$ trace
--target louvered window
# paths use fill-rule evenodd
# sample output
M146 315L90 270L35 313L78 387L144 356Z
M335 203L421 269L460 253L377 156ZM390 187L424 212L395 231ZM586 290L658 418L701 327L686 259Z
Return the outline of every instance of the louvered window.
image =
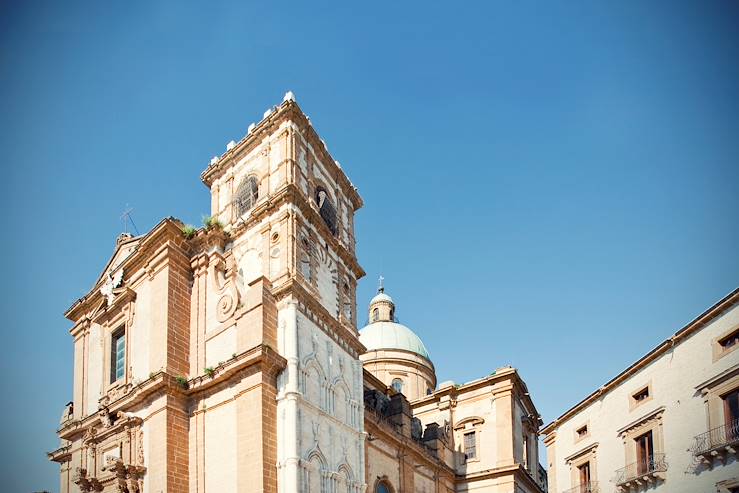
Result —
M335 207L331 202L328 194L325 189L318 187L316 194L316 202L319 208L319 213L333 235L337 235L337 213Z

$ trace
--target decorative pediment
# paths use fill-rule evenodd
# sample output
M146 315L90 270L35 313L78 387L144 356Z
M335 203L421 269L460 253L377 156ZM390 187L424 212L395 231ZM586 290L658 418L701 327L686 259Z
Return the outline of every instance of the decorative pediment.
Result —
M131 311L130 313L124 313L124 317L130 321L133 317L133 306L128 304L136 300L136 292L127 286L122 286L111 290L109 298L104 297L90 316L91 321L95 323L102 324L109 319L122 312Z
M471 426L475 426L480 425L484 423L484 419L480 417L476 416L470 416L459 421L453 426L454 430L458 430L466 427L469 423Z
M651 423L654 421L659 421L662 419L665 408L665 406L660 406L660 407L635 420L618 430L617 431L618 437L623 437L631 433L635 430Z
M572 454L564 458L565 463L569 465L574 462L582 458L587 455L594 455L600 442L596 442L585 447L580 449Z
M137 252L140 242L143 237L139 236L134 238L126 239L118 243L111 257L94 284L97 285L105 281L106 277L119 270L120 266L133 255Z

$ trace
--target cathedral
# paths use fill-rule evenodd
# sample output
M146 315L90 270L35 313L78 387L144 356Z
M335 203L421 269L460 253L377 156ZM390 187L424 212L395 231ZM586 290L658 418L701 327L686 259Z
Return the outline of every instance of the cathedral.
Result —
M357 311L356 284L365 274L356 257L354 213L364 204L356 189L289 92L281 104L266 111L239 142L230 142L224 155L214 157L200 176L211 194L211 214L199 230L167 217L142 236L120 235L110 259L87 293L66 311L74 348L73 396L64 409L58 432L60 447L47 455L60 466L60 492L195 493L249 492L312 493L538 493L546 490L546 475L538 460L538 432L542 422L525 384L514 367L503 367L470 383L438 382L431 356L416 332L397 322L395 302L381 284L366 310Z

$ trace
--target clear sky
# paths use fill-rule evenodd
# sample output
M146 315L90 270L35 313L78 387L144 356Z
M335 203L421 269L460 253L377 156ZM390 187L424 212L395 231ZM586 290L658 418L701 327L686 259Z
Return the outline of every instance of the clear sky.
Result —
M630 364L739 284L739 34L739 5L735 2L422 2L317 3L259 2L7 2L0 4L0 148L4 154L2 202L6 211L1 250L4 262L2 372L3 417L0 426L4 454L0 466L4 491L58 490L58 468L44 456L59 445L54 433L72 387L72 341L62 312L90 289L112 251L127 203L141 233L169 214L195 224L209 211L209 193L198 177L209 161L290 89L361 193L366 204L356 217L359 260L367 272L358 292L362 311L383 274L400 319L423 337L441 380L469 381L508 363L519 368L546 423Z

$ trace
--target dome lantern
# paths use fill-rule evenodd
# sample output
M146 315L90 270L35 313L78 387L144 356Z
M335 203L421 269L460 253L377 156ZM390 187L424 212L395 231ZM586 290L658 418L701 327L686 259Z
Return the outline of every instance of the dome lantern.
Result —
M398 323L395 317L395 302L385 291L383 283L384 279L380 276L378 291L369 304L369 324L360 330L360 340L368 351L360 357L366 369L388 385L405 394L407 398L413 400L423 397L434 389L436 385L435 370L429 354L424 344L415 332L406 326Z
M395 317L395 305L391 297L384 292L384 279L381 275L379 279L378 292L372 299L369 306L369 319L370 323L386 321L393 322Z

